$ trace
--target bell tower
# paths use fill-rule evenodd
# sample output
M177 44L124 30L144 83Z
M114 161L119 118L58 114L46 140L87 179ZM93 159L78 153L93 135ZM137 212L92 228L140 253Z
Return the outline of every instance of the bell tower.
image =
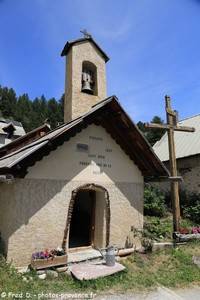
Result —
M60 56L66 56L66 64L65 87L64 119L65 122L68 122L82 115L90 110L93 105L106 98L106 68L105 64L109 59L105 53L94 40L91 35L84 31L83 30L84 37L70 42L67 42Z

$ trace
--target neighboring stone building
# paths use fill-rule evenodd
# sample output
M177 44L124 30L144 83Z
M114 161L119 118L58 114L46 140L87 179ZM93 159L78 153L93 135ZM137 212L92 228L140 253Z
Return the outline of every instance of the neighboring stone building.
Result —
M25 131L21 123L13 120L5 119L1 117L0 120L0 147L1 147L11 142L17 138L22 136L25 135Z
M190 117L179 122L178 125L185 126L194 127L196 131L192 133L176 131L174 134L175 144L177 163L178 174L183 177L183 182L179 184L182 189L188 192L200 192L200 115L195 115L197 116ZM157 155L163 162L169 170L169 161L168 140L167 133L152 147ZM169 190L170 186L169 183L163 182L159 182L159 187L165 190Z
M168 176L167 170L155 154L138 129L120 105L115 96L106 98L105 64L108 58L92 38L83 38L67 44L61 55L67 55L67 79L65 109L65 121L70 121L53 130L44 132L33 139L27 136L19 144L11 143L0 152L0 172L2 180L0 184L0 231L8 261L13 260L14 264L18 266L29 264L33 252L62 246L66 251L84 247L102 248L111 244L123 248L135 246L134 229L143 229L143 188L144 176L153 177Z

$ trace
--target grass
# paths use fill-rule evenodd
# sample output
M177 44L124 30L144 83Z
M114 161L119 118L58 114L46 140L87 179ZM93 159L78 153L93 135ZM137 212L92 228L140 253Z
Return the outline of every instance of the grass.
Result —
M116 275L96 280L86 281L80 282L74 279L69 276L63 275L56 279L39 280L34 272L28 273L26 277L32 276L33 280L25 283L22 279L22 275L17 273L13 267L6 263L4 259L0 259L0 291L17 293L22 292L24 295L27 291L31 294L52 292L53 293L71 293L69 292L80 293L91 292L95 293L112 291L113 292L123 292L141 290L152 288L156 286L161 285L168 287L174 287L187 286L190 284L200 284L200 269L192 263L192 255L200 256L200 242L193 242L179 248L146 254L140 254L136 253L132 255L125 261L122 263L126 266L126 270Z

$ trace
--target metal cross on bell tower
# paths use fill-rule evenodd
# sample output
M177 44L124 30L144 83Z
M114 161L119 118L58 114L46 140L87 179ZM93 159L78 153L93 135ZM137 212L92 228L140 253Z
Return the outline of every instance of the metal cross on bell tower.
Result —
M166 112L167 124L147 123L145 125L146 128L154 128L166 129L168 133L169 158L170 164L170 176L169 178L171 182L171 196L173 211L173 224L174 232L180 231L179 230L180 215L179 192L179 182L182 178L178 176L176 160L175 148L174 133L175 131L190 132L194 132L195 128L183 126L180 126L176 123L178 123L177 116L177 112L171 108L171 100L169 96L165 96L165 108Z
M84 29L79 31L83 34L84 38L90 38L93 36L88 32L86 31L88 30Z

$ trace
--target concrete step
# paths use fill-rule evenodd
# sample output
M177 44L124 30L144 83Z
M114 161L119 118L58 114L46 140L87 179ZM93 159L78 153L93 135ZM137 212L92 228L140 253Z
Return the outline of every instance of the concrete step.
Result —
M103 260L102 256L98 250L94 249L86 249L84 250L83 250L71 252L68 253L68 265L71 265L76 263L92 261L94 262L95 261L97 262Z

